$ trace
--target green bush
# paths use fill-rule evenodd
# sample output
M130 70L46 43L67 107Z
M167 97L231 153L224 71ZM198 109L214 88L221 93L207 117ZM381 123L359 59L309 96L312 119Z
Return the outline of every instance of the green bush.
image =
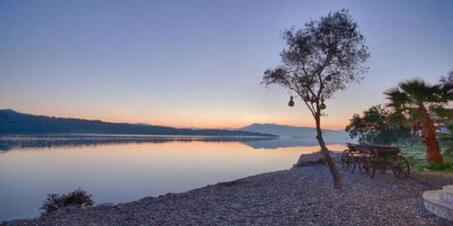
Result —
M67 206L70 205L74 205L72 204L83 206L92 206L94 202L93 201L88 193L79 188L75 190L66 194L61 195L55 194L48 194L48 195L47 199L42 203L41 209L44 213L48 213Z
M420 168L424 171L434 171L449 172L453 172L453 161L444 161L443 163L439 164L431 164L421 165Z
M451 155L449 155L444 151L443 157L445 161L441 164L430 164L426 161L425 156L426 152L423 143L419 142L411 145L407 145L400 148L402 154L409 162L412 167L417 171L426 171L449 172L453 172L453 159ZM443 145L440 146L444 150L447 148Z

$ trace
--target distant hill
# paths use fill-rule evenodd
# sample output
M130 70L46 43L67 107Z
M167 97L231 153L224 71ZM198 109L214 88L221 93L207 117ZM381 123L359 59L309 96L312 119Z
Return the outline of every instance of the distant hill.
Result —
M292 126L266 123L260 124L262 123L255 123L250 125L240 128L240 130L255 132L258 132L269 133L285 137L300 137L311 136L316 135L316 128L310 127L298 127ZM323 132L326 133L339 133L337 132L343 133L343 131L332 130L328 130L324 129Z
M89 120L70 118L65 118L33 115L18 112L8 109L0 110L0 134L32 134L55 133L92 133L115 134L132 134L155 135L191 135L214 136L254 136L275 137L274 135L240 130L203 129L183 129L171 127L142 124L116 123L100 121L101 120Z
M311 127L298 127L286 125L273 124L265 123L263 124L259 123L255 123L238 129L240 130L254 132L274 134L280 136L281 139L291 139L298 138L307 141L316 141L316 129ZM331 130L324 129L323 134L324 138L327 143L343 143L351 140L350 139L347 133L343 131Z

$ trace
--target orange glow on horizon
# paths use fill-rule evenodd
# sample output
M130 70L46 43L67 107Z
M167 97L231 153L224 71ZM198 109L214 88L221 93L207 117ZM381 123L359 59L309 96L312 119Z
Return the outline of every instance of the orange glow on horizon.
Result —
M135 117L128 117L124 115L112 115L114 114L100 117L88 115L84 116L55 116L58 117L71 117L92 120L101 120L106 122L123 123L141 123L160 126L167 126L179 128L192 128L209 129L240 128L255 123L268 123L293 126L308 127L315 127L315 121L308 119L309 120L294 119L290 118L286 119L255 117L256 120L252 117L244 119L238 118L203 118L201 119L197 118L179 117L173 116L168 119L162 118L154 119ZM330 120L327 118L323 118L323 129L329 129L340 130L344 129L345 125L344 121Z
M235 118L229 117L209 117L195 118L172 116L168 118L157 118L153 119L136 117L125 117L124 115L110 116L103 117L103 121L115 122L120 123L120 122L135 123L143 123L153 125L169 126L179 128L198 128L202 129L217 128L221 129L224 128L240 128L255 123L267 123L285 125L303 127L315 127L314 119L287 118L267 117L258 116L254 117ZM322 126L324 129L343 130L348 122L347 118L324 117L322 120ZM96 119L98 118L86 117L92 119Z
M249 115L237 116L237 114L227 113L207 112L202 115L186 114L160 114L156 113L152 114L146 113L141 114L136 112L112 111L104 113L99 113L95 114L91 113L55 111L49 110L36 112L30 109L14 109L20 112L29 114L38 115L67 118L75 118L91 120L101 120L106 122L123 123L141 123L160 126L167 126L179 128L222 129L226 128L231 129L240 128L255 123L267 123L305 127L315 127L315 121L308 115L300 114L306 117L296 117L299 116L277 114ZM322 127L326 129L343 130L348 121L348 117L339 117L329 116L322 118Z

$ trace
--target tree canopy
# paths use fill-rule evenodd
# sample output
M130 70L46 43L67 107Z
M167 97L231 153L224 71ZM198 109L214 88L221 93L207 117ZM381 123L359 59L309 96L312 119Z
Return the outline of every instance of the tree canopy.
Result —
M345 130L348 132L351 138L358 138L360 143L381 144L391 144L396 142L400 139L410 137L410 128L407 124L407 119L402 115L392 114L392 112L380 105L376 105L371 107L363 112L362 116L358 114L354 114L350 121L349 125L347 125Z
M390 102L387 106L391 107L396 113L402 113L406 115L412 120L414 124L421 123L423 116L436 117L452 117L447 113L452 111L447 106L449 101L453 100L453 84L448 82L448 80L439 84L433 85L427 84L425 81L417 79L403 81L398 86L385 92L385 94ZM441 115L437 115L435 114L441 111ZM428 113L430 115L423 115Z
M335 91L344 89L346 84L360 79L359 75L368 69L362 64L368 59L369 55L364 36L360 32L357 23L353 21L347 10L343 10L331 13L317 20L313 20L305 24L305 28L298 30L292 28L283 32L283 38L288 46L281 52L282 64L272 69L266 70L263 79L263 83L267 85L274 84L280 85L296 93L307 105L312 114L316 114L320 109L321 104L319 102L323 103L325 99L331 98Z

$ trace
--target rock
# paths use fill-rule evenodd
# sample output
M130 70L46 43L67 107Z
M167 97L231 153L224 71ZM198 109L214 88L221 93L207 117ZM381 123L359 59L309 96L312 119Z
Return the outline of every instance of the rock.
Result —
M323 155L321 152L313 152L315 153L307 154L301 154L296 164L293 165L293 168L295 168L307 166L314 164L324 164L325 162Z

